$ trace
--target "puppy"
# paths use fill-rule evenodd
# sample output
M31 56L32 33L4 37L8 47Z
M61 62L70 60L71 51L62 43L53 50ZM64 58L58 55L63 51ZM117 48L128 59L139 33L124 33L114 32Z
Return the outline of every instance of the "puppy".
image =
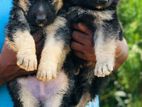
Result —
M102 89L102 85L110 78L105 76L107 76L111 74L114 68L115 58L116 41L120 39L121 41L122 39L122 29L118 19L116 10L118 2L118 0L68 0L64 0L64 4L63 8L61 12L61 15L67 19L71 26L72 24L81 22L88 26L94 33L94 46L96 58L96 64L91 64L91 66L87 66L87 63L84 63L84 61L80 61L78 68L80 72L79 73L76 80L75 81L75 87L68 101L68 103L62 103L65 104L61 106L66 107L69 105L72 107L72 106L83 107L85 106L86 102L94 98L98 92ZM65 97L63 101L67 101ZM73 62L76 64L77 60Z
M37 69L37 62L35 44L33 37L37 34L41 35L41 37L45 38L44 45L42 53L38 71L37 78L44 81L40 81L36 79L35 75L30 75L26 77L22 77L17 79L10 82L8 86L14 103L14 107L58 107L61 105L63 96L69 95L70 90L73 85L73 78L72 74L73 74L71 69L63 69L59 74L58 72L58 77L56 77L57 73L58 65L62 65L60 60L64 60L69 47L69 43L70 37L70 33L67 26L65 19L57 16L57 12L58 12L62 5L62 0L14 0L9 21L7 28L7 41L12 49L14 49L17 53L17 65L26 70L27 71L32 71ZM65 64L66 68L72 68L72 65ZM57 79L52 80L50 79L56 78Z

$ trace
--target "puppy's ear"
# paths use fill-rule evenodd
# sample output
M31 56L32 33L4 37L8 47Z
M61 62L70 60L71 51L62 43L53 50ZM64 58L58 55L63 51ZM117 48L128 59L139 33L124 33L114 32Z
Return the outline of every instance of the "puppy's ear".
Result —
M19 6L26 12L27 12L30 4L29 0L19 0Z
M62 8L63 4L63 0L53 0L53 3L56 9L56 13L57 12Z

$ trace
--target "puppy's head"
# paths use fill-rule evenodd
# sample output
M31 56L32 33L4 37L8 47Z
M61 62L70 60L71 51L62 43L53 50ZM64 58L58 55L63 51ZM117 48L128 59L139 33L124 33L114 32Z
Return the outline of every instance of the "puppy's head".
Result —
M115 2L120 0L64 0L65 3L72 4L74 6L80 6L84 8L96 10L94 9L104 9L110 7L112 4L113 6L114 1Z
M56 14L62 6L63 5L62 2L63 4L62 0L19 0L24 2L21 2L23 10L24 9L26 9L23 11L27 11L27 18L30 23L31 24L35 26L43 27L52 23L53 23L54 19L56 18ZM26 6L26 4L28 8L25 8Z

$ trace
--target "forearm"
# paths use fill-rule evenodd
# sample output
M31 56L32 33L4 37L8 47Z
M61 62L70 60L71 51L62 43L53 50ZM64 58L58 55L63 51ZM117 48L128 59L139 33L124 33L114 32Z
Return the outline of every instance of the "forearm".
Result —
M1 65L1 61L0 63L0 85L4 84L5 83L15 79L19 77L29 75L30 73L32 74L35 72L29 72L31 73L26 72L25 71L20 69L20 68L14 66L16 65L10 65L10 66L6 68ZM8 71L10 72L7 72Z
M13 67L11 64L11 67L5 68L0 64L0 68L3 68L1 69L0 70L0 85L1 85L14 79L22 75L25 75L26 72L23 72L19 69L15 69L15 68L14 64ZM11 71L9 70L13 69L13 71L6 73L6 71Z
M4 45L2 52L0 55L0 85L6 82L12 77L13 77L13 74L17 74L18 73L14 73L16 72L15 69L13 73L13 70L12 72L8 72L6 71L10 71L12 66L14 65L12 64L13 65L10 64L11 67L5 66L6 65L10 65L8 63L16 61L15 60L12 56L12 60L9 61L11 62L2 59L5 57L7 57L5 58L9 57L9 54L6 53L11 52L11 55L15 53L14 52L9 50L7 51L5 51L9 48L8 47L7 45ZM14 56L16 57L15 54ZM4 56L5 55L7 56ZM5 73L6 72L8 73Z
M117 70L126 60L128 56L128 47L127 43L125 39L122 40L124 41L117 41L117 44L116 55L115 68L113 69Z

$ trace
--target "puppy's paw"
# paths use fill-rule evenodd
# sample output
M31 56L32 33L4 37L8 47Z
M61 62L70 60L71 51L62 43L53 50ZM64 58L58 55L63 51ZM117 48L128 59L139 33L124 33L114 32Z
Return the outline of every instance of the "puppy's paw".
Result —
M57 74L57 71L56 66L48 66L48 63L47 66L44 62L44 64L40 64L39 67L37 75L37 79L41 80L42 81L49 81L55 78L56 78Z
M112 58L108 59L99 61L97 61L95 68L94 75L98 77L104 77L110 75L112 73L114 66L114 59Z
M17 55L17 65L21 68L27 71L32 71L37 70L37 61L36 54L29 52L18 52Z

